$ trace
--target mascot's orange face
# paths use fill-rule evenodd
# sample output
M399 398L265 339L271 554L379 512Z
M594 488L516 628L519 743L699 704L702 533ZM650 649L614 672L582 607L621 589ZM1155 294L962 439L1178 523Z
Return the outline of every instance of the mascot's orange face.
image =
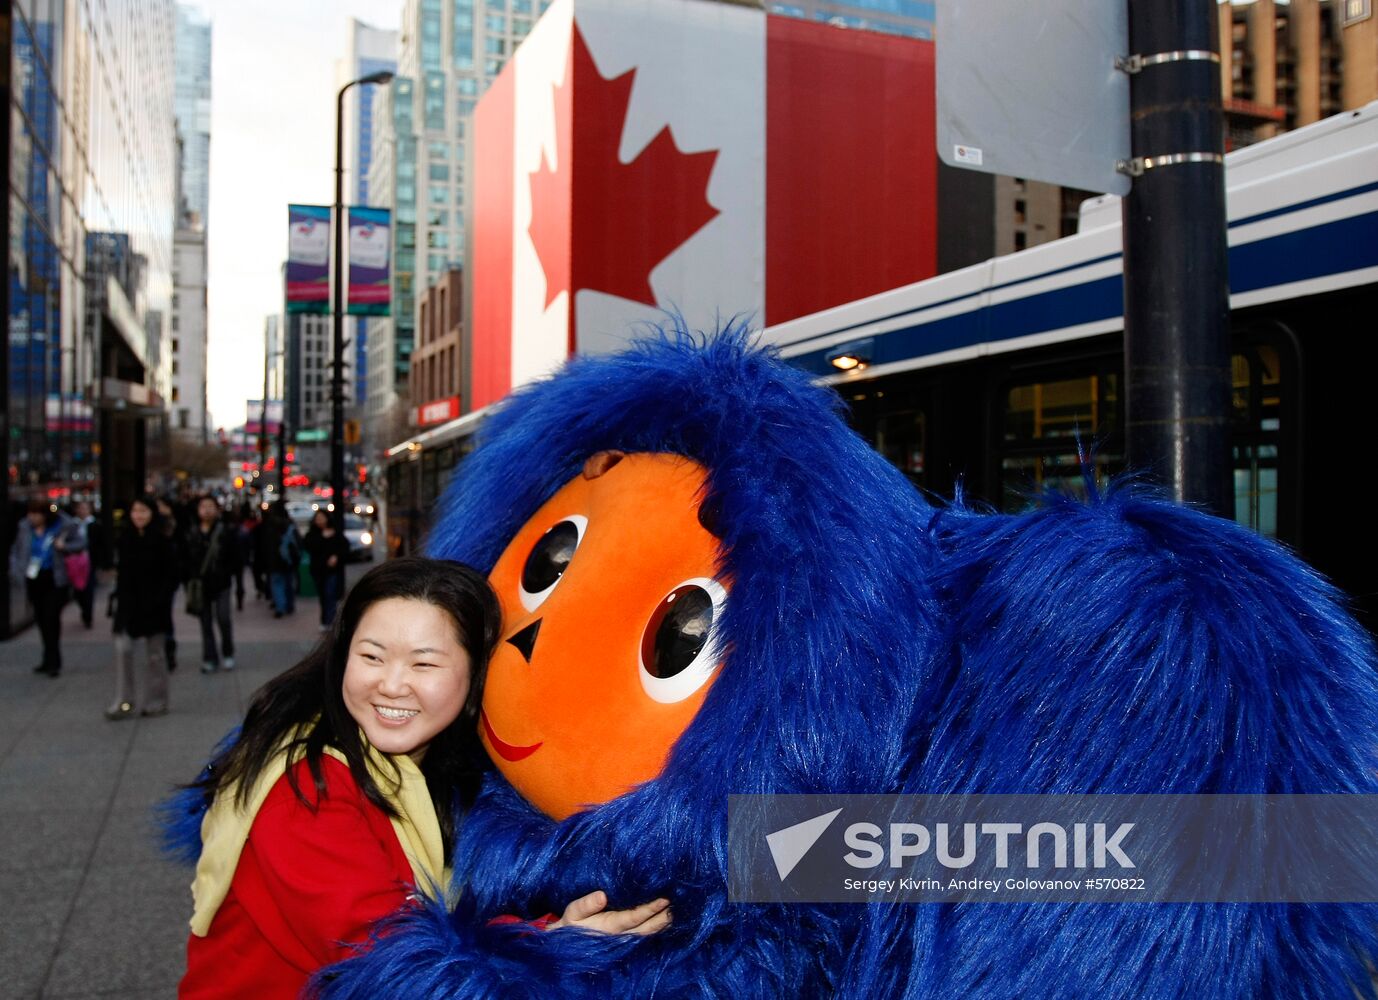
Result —
M586 805L601 804L660 774L671 747L699 710L722 658L710 632L723 609L727 589L714 578L718 541L699 521L699 502L707 472L692 460L672 455L603 453L589 458L582 475L565 485L523 526L501 556L489 577L503 608L503 637L490 664L480 723L481 737L493 761L517 790L542 811L560 821Z

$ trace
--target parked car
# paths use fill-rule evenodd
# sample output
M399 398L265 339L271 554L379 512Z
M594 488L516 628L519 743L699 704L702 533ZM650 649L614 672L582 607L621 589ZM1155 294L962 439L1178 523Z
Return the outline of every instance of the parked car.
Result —
M306 501L296 500L288 500L285 504L286 512L296 528L300 531L306 530L310 523L314 512L315 505Z
M349 544L351 561L373 561L373 549L374 535L370 524L364 517L351 513L346 513L344 533Z

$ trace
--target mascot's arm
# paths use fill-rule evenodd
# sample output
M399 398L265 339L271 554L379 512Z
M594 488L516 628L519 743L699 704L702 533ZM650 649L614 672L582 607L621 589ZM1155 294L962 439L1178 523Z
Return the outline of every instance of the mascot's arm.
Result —
M634 948L638 939L594 934L571 930L547 931L531 924L479 918L462 897L453 912L431 899L408 908L382 922L364 955L322 971L313 982L314 996L336 1000L400 997L419 998L545 998L608 995L608 972Z
M307 995L332 1000L377 1000L381 998L507 1000L562 998L664 997L732 1000L791 995L790 983L823 981L825 975L815 954L802 966L783 930L816 941L817 928L800 928L788 914L767 913L761 908L722 908L705 920L678 919L666 930L650 936L606 935L573 929L539 930L530 925L483 919L462 898L452 913L431 900L407 909L383 922L364 954L318 972Z
M1236 525L1126 488L1086 503L1054 497L1032 513L1013 517L945 513L938 529L944 553L942 580L953 628L953 655L944 689L914 716L910 742L914 753L905 791L1013 793L1372 793L1378 790L1378 692L1371 639L1347 612L1341 596L1285 550ZM1374 995L1363 963L1378 957L1378 914L1369 906L1236 905L979 905L904 907L868 915L870 926L853 953L855 995L1140 998L1351 997Z

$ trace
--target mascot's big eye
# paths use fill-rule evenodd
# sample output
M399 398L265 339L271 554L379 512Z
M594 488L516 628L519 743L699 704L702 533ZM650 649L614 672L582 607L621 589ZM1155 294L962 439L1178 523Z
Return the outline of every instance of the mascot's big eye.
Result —
M587 518L581 515L570 515L547 530L534 546L523 568L519 590L520 601L527 611L533 611L545 601L566 570L587 528Z
M721 614L727 593L716 581L705 578L695 578L682 583L667 595L652 614L643 634L640 653L640 677L646 693L657 702L672 703L684 700L700 688L710 677L717 665L719 650L713 635L713 626Z

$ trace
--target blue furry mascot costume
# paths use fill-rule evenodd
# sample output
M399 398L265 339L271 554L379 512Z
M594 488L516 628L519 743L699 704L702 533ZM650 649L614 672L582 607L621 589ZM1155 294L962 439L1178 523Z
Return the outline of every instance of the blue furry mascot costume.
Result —
M367 953L317 976L326 998L570 997L1349 997L1369 994L1378 915L1362 906L951 904L897 906L731 904L726 897L728 793L927 792L1370 792L1378 791L1378 704L1372 645L1325 584L1283 550L1233 525L1127 489L1083 503L1056 499L1018 517L933 507L843 423L838 397L749 343L743 330L700 340L680 330L610 357L576 358L553 377L515 392L496 412L444 497L428 551L489 570L504 609L504 639L491 667L481 727L497 768L459 832L451 908L426 904L393 917ZM504 914L533 919L597 888L618 908L669 895L675 923L651 938L610 937L492 922Z

